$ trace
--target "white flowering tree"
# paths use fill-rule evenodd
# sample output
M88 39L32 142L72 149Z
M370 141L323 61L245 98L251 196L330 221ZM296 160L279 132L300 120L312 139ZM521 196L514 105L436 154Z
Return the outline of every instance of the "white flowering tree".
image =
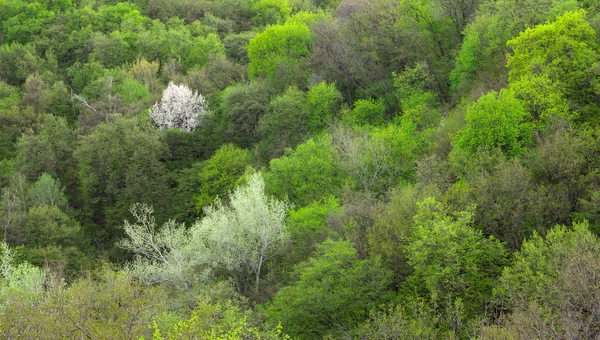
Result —
M197 127L200 120L209 113L208 104L204 97L200 94L192 90L187 86L183 84L179 85L170 82L168 86L163 92L162 100L153 106L150 112L150 116L160 129L171 128L177 128L191 133Z

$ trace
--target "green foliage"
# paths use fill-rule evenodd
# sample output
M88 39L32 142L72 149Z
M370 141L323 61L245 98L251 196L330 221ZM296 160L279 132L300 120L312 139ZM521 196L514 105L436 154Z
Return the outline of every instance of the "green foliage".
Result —
M249 76L253 79L264 77L268 78L280 88L282 86L285 88L290 85L297 85L304 88L309 70L306 60L311 55L311 49L312 37L309 27L303 24L297 23L287 23L282 25L273 25L268 27L263 32L256 35L248 44L249 70Z
M435 314L434 310L420 302L406 306L398 305L397 306L381 312L371 314L370 319L365 323L359 326L353 333L353 338L382 340L387 339L440 339L453 338L454 334L451 332L444 333L434 326L440 322L439 316Z
M148 98L150 94L148 87L139 82L135 80L130 78L126 78L120 83L115 86L116 91L118 92L121 98L123 104L131 104Z
M520 251L516 253L513 264L504 269L499 286L495 293L497 303L502 308L510 308L514 310L513 314L506 317L502 326L489 327L487 331L508 334L513 337L527 337L533 334L543 334L557 338L571 335L584 338L598 336L598 320L589 316L589 312L598 307L598 291L593 274L598 270L598 252L600 248L600 241L588 229L586 223L577 223L571 228L556 226L543 238L536 235L530 240L524 243Z
M275 296L272 303L267 306L267 312L270 320L274 323L280 322L284 328L291 336L301 339L313 339L331 333L335 335L339 329L347 329L353 327L366 318L369 310L376 308L389 300L390 296L389 288L391 273L382 267L380 262L376 260L361 260L350 243L346 241L335 242L330 240L322 244L317 255L297 268L297 281L291 285L282 288Z
M243 148L248 148L254 143L258 141L258 134L257 127L259 120L269 109L269 94L270 90L263 82L252 82L247 84L239 84L227 87L222 93L221 97L220 112L224 115L226 127L224 132L232 142Z
M414 176L414 162L420 153L426 151L427 145L422 136L416 130L416 126L409 120L398 125L394 124L373 129L370 133L363 130L354 129L341 125L335 126L333 130L333 141L339 155L340 163L345 171L354 179L359 188L365 192L377 194L382 194L390 187L396 186L402 180L412 180Z
M214 58L225 54L225 48L218 35L211 33L204 37L197 37L193 39L187 52L184 63L187 68L190 69L194 67L201 67L207 64L210 58Z
M34 294L22 289L10 289L4 298L4 310L0 317L0 327L3 337L10 338L17 336L23 336L33 338L66 338L74 336L96 338L137 338L151 336L151 330L147 323L153 316L165 309L163 302L167 297L163 290L156 287L148 287L136 282L125 273L104 270L96 281L90 276L78 280L67 287L59 282L48 281L48 290L40 290ZM23 315L27 315L27 322L21 322Z
M423 154L425 154L429 149L428 135L417 132L417 125L409 121L403 121L398 124L392 124L373 130L372 135L375 140L381 141L389 151L386 167L390 177L386 180L389 184L394 178L409 180L413 179L415 168L414 162Z
M312 339L321 337L329 333L335 336L339 330L352 328L367 317L368 311L389 300L390 296L389 287L391 280L391 273L382 267L380 262L376 260L363 260L359 258L356 251L348 241L335 242L330 240L322 244L319 248L319 253L297 269L297 281L291 285L284 287L276 294L271 304L267 304L267 312L270 320L275 324L280 322L284 328L291 336L302 339Z
M234 61L245 65L249 63L247 47L248 49L248 42L256 36L256 32L240 32L242 33L228 35L223 39L223 43L225 47L225 51L226 55Z
M323 11L314 12L301 10L295 13L286 20L286 23L300 23L312 28L317 22L322 22L326 20L332 20L331 14Z
M394 86L396 90L396 95L399 101L403 113L402 118L404 120L409 119L415 123L419 129L431 128L437 126L441 117L441 113L439 110L439 103L436 94L431 91L432 85L431 77L427 70L425 69L426 65L418 63L412 68L408 68L400 74L394 74Z
M596 39L596 32L586 20L584 11L568 12L557 18L554 22L528 29L506 44L513 49L513 54L508 56L507 66L510 67L509 81L513 82L528 76L547 76L550 81L557 86L572 103L576 105L576 110L582 110L582 114L596 114L597 110L589 105L598 92L598 85L594 71L599 49Z
M281 199L288 199L293 203L300 206L304 206L322 198L337 194L342 186L347 180L336 160L336 151L333 147L329 138L325 137L318 139L311 139L300 145L294 150L289 150L287 154L280 158L271 160L270 165L270 170L265 176L268 192Z
M346 111L343 120L351 124L360 125L372 125L374 126L383 125L385 121L384 116L386 108L383 101L381 100L366 99L366 100L361 99L354 102L354 109L350 111Z
M86 248L86 240L78 222L60 210L58 206L52 205L40 205L31 207L25 217L25 221L19 231L19 236L23 241L22 246L18 249L21 259L40 267L45 265L58 271L63 271L67 278L73 278L89 266L88 260L82 250Z
M547 124L558 117L573 121L577 118L578 113L571 110L559 83L551 81L547 74L543 74L538 76L523 76L517 81L511 82L510 89L514 91L515 98L519 99L530 114L532 118Z
M500 148L506 155L517 155L522 153L525 147L529 146L533 138L533 127L530 122L530 117L521 101L515 98L513 92L504 89L500 93L492 92L480 97L478 101L467 109L465 127L455 135L455 146L475 154L478 150L496 148Z
M490 300L495 281L506 262L506 250L503 245L493 238L486 238L472 226L473 208L459 213L456 217L449 215L444 205L439 203L432 197L418 203L418 211L414 218L414 224L411 241L407 249L408 262L415 270L409 281L415 288L415 293L427 299L433 306L437 306L452 330L460 332L461 320L472 320L485 309L486 303Z
M600 190L598 45L599 7L590 0L469 0L133 0L0 0L0 233L7 244L0 243L0 338L286 338L284 331L301 338L598 338L597 233L600 229ZM211 113L193 133L154 128L147 112L168 83L184 84L207 97ZM127 272L82 273L103 259L123 264ZM517 253L493 299L490 293L506 260L505 246ZM576 221L575 229L549 227ZM239 293L266 307L253 308ZM227 284L238 293L219 290ZM591 233L582 226L589 219Z
M532 238L524 242L520 250L516 253L512 265L504 269L499 286L495 291L495 297L501 300L503 305L507 307L515 307L532 301L551 304L556 303L556 290L560 280L564 278L562 274L565 265L571 260L571 256L584 255L579 253L588 251L599 246L596 237L590 233L585 222L575 224L572 229L561 226L557 226L550 230L544 239L535 233Z
M320 83L310 87L306 95L306 101L310 108L310 127L313 132L319 131L325 128L336 117L339 110L342 99L342 95L336 88L334 84L329 84L323 81Z
M481 71L491 73L498 73L497 67L494 67L493 62L498 62L497 58L504 58L499 52L503 50L507 37L508 31L502 21L498 16L493 16L483 15L476 18L472 24L468 25L465 31L463 43L455 61L455 65L450 74L451 88L452 91L460 91L470 87L475 80L477 71Z
M55 13L44 8L44 6L38 2L34 2L20 8L19 14L11 17L3 22L3 36L6 42L11 43L15 42L18 43L25 44L33 41L36 35L40 34L46 25L50 23L55 18Z
M4 44L0 45L0 78L8 84L14 86L21 86L29 75L40 71L41 62L39 57L35 50L35 46L31 44L24 45L16 43L11 44Z
M127 35L119 31L112 31L110 34L104 34L99 32L95 32L91 41L93 48L92 52L90 54L90 59L93 61L97 61L107 68L114 68L126 63L132 63L136 56L135 47L131 45Z
M309 124L310 116L310 108L306 102L306 94L294 87L290 87L286 92L281 95L274 98L270 104L270 111L261 117L259 121L258 130L261 139L259 148L265 160L271 159L283 155L285 150L294 147L304 141L309 136L310 128Z
M78 164L79 182L82 202L87 222L95 226L90 231L95 240L105 247L110 247L111 241L120 236L116 228L127 216L127 208L136 202L153 204L158 211L163 212L167 210L167 203L171 194L167 186L165 167L159 160L164 156L166 149L157 132L149 126L144 125L137 120L118 117L112 122L99 125L88 135L82 137L74 154Z
M67 69L67 74L69 75L71 83L75 92L79 93L87 86L104 75L105 71L104 66L100 63L96 61L92 61L84 64L79 63L75 63Z
M28 194L31 206L55 206L62 209L66 208L67 204L67 199L64 193L64 189L61 185L59 181L55 180L48 174L44 173L38 179L31 187L28 192Z
M65 119L51 115L45 115L42 119L38 134L31 130L27 131L18 141L17 146L17 155L15 165L19 171L26 175L28 179L32 180L45 173L60 179L65 185L74 185L76 178L76 166L72 155L76 142L76 136L74 131L69 128Z
M264 26L272 24L282 24L287 18L291 13L291 9L290 5L287 0L256 0L253 7L257 14L252 19L260 26Z
M288 250L285 255L287 269L294 265L310 257L320 243L329 237L333 237L336 233L327 227L328 218L337 213L342 213L338 200L333 197L329 197L314 202L307 206L290 211L287 221L287 229L290 234L290 244Z
M202 164L198 177L200 185L196 199L196 210L201 212L204 207L209 205L219 198L225 198L227 194L235 188L239 182L246 169L250 165L251 157L249 151L237 147L231 144L225 144L218 149L212 157Z
M413 218L417 212L417 204L420 194L416 188L412 186L395 188L390 194L388 202L380 207L374 217L373 227L368 230L367 237L369 247L373 256L379 256L384 266L394 272L394 279L397 281L405 279L413 270L408 264L407 253L407 247L411 238L413 225Z
M13 105L18 101L19 95L17 88L13 86L8 85L4 80L0 80L0 110L4 110L11 107Z
M157 340L189 338L208 339L237 339L241 338L248 339L289 339L283 335L280 328L275 329L270 332L265 332L256 327L249 326L246 314L236 306L232 306L228 304L216 303L210 303L210 301L200 301L197 306L192 312L189 318L178 322L167 329L161 328L155 323L153 324L154 332L152 339Z

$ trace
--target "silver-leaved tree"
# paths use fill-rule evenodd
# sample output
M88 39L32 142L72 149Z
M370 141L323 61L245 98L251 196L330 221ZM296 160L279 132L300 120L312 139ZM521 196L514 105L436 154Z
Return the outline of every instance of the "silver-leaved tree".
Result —
M188 290L192 284L211 278L214 273L225 273L235 280L240 294L258 294L264 265L283 248L288 237L285 226L285 221L288 205L281 201L267 196L264 191L264 181L260 173L250 176L247 184L240 187L231 194L228 205L217 203L205 209L205 217L186 230L185 226L170 222L161 228L157 227L152 214L152 209L144 205L134 205L132 211L137 220L134 224L127 222L123 226L127 237L119 245L137 254L136 260L129 266L130 272L140 279L156 283L168 283L183 290Z

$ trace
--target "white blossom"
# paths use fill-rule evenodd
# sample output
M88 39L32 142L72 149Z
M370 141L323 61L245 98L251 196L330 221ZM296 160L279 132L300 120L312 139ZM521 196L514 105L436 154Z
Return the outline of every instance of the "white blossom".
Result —
M183 84L179 85L170 82L168 86L163 92L162 100L153 106L150 112L150 116L156 124L161 130L167 128L177 128L191 133L198 125L201 119L209 113L208 108L208 104L202 95L192 90L187 86Z

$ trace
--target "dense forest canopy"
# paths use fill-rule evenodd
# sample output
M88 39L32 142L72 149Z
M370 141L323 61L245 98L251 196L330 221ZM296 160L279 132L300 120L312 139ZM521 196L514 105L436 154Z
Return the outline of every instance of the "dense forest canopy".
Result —
M600 337L600 171L600 7L588 0L135 0L0 0L0 333L3 338L190 339L580 339Z

